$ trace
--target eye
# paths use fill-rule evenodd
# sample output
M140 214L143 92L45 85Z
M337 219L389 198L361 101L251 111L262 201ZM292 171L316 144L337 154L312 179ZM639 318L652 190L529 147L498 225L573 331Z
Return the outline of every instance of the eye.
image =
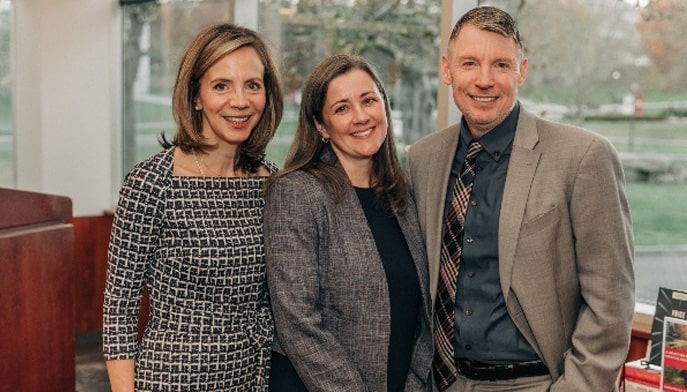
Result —
M223 82L219 82L217 83L216 83L212 86L213 90L221 91L225 91L229 89L229 85Z
M496 68L504 70L507 70L511 68L511 64L507 62L499 62L495 64Z
M473 68L477 66L477 63L474 61L470 60L466 60L461 63L461 66L464 68Z
M247 83L247 87L248 89L253 91L257 91L261 90L263 86L262 85L260 82L252 80Z
M363 104L367 106L370 106L376 103L377 101L378 100L374 97L367 97L363 99Z
M348 105L339 105L334 108L334 113L345 113L348 109Z

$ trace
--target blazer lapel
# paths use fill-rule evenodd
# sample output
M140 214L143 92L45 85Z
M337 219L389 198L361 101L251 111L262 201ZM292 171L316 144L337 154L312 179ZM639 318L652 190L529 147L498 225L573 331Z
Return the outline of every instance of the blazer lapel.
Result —
M426 226L425 240L427 249L429 268L430 291L433 303L438 282L444 220L443 216L446 199L446 192L453 160L458 142L459 124L439 132L441 139L438 143L434 143L435 149L427 152L428 165L425 173L423 173L421 186L428 197L424 210Z
M404 213L396 216L412 257L417 275L422 295L423 306L424 312L424 316L429 320L431 316L429 312L430 306L430 299L424 294L428 292L428 266L424 244L417 219L409 214L415 211L410 209Z
M515 252L522 222L533 179L541 154L533 149L539 140L534 116L521 109L516 131L505 184L499 223L499 267L501 287L507 301L511 282L511 276Z
M350 244L352 245L343 247L344 252L350 260L368 260L371 262L362 264L372 279L378 278L382 278L384 272L381 261L372 232L367 222L366 216L355 191L352 186L348 186L343 200L339 203L334 204L332 208L337 217L338 228L335 234L341 236L340 242L344 244Z

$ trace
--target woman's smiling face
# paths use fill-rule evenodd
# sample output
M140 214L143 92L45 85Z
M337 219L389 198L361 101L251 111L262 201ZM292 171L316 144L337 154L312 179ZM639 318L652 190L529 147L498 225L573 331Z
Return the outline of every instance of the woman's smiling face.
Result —
M383 98L372 77L366 72L360 69L353 69L332 79L328 86L326 98L322 112L324 124L318 124L318 129L323 137L330 139L333 150L344 167L350 164L357 165L362 162L371 164L372 158L378 151L386 137L388 125Z
M264 66L256 50L249 46L244 46L226 55L209 68L201 78L200 83L199 93L195 103L196 110L201 109L203 116L202 133L209 143L227 144L237 146L247 140L260 119L265 108L267 99L264 81Z

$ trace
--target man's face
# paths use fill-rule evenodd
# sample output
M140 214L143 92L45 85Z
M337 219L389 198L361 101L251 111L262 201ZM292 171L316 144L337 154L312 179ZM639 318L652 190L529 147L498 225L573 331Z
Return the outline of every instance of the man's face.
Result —
M451 44L446 55L442 57L441 65L442 77L445 83L451 85L454 101L465 118L473 136L480 137L501 123L508 115L516 103L518 89L526 78L528 61L522 55L520 48L513 39L496 33L481 30L476 26L469 24L464 26Z

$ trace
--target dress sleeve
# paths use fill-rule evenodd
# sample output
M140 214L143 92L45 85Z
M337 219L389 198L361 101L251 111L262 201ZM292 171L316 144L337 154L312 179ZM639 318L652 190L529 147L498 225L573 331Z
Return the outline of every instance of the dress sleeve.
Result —
M163 186L159 185L158 176L139 167L133 170L127 177L120 192L120 196L113 223L108 250L108 266L104 297L103 320L103 348L105 360L126 359L133 359L138 349L138 322L143 288L145 281L145 272L154 255L161 223Z

